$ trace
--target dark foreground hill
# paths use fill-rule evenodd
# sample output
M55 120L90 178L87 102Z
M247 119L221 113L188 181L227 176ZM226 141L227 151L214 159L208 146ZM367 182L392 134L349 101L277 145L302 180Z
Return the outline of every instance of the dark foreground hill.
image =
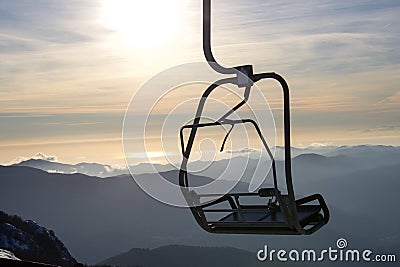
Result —
M135 266L154 267L165 266L184 267L188 266L195 267L201 267L205 266L210 267L233 266L259 267L264 266L267 264L274 266L293 266L289 263L267 263L258 261L254 253L236 248L228 247L203 247L174 245L170 245L152 249L148 249L134 248L126 252L107 259L97 264L100 265L104 265L119 266L123 267L128 266Z
M53 231L39 225L33 221L29 220L24 221L19 216L11 216L1 211L0 212L0 248L10 251L18 258L22 260L67 266L73 266L78 263L70 254L68 250L60 240L58 239Z

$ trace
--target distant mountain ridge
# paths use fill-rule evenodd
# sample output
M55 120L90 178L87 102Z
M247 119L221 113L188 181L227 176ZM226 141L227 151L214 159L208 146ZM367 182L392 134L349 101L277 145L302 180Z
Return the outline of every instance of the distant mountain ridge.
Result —
M330 157L340 157L350 159L360 159L381 160L380 157L385 157L389 164L393 163L392 159L400 158L400 147L396 146L372 145L361 145L357 146L320 146L301 148L292 147L291 152L293 160L304 160L312 155L315 159L319 156ZM11 165L14 166L25 166L40 169L52 173L59 173L70 174L79 173L91 176L101 177L102 178L115 176L129 174L128 168L115 168L107 164L91 163L84 162L76 164L61 163L53 159L50 160L44 156L37 158L26 159ZM172 171L177 169L177 167L167 164L140 163L130 167L134 174L140 174ZM284 160L284 147L277 146L275 149L275 158L278 162ZM231 153L238 154L230 160L233 160L247 156L252 160L259 158L252 156L251 150L247 153L238 153L230 151L226 153ZM206 165L203 162L190 162L194 169L198 169L198 166ZM227 160L219 160L222 162Z
M400 146L380 145L366 145L344 146L337 146L320 145L316 146L311 146L302 148L292 147L291 150L292 158L302 154L317 154L329 157L343 155L343 156L360 157L375 157L380 153L393 155L400 156ZM284 147L278 145L275 149L275 158L280 160L284 159Z
M127 174L127 169L115 169L108 165L104 165L96 163L87 163L69 164L52 161L41 159L27 159L29 160L22 161L18 163L13 164L12 166L20 166L31 167L39 169L46 171L50 173L60 173L69 174L80 173L85 174L91 176L95 176L103 178L106 177L115 176L123 174Z
M293 157L293 160L324 160L329 157L321 155L320 154L312 153L308 153L306 154L301 154L297 156Z

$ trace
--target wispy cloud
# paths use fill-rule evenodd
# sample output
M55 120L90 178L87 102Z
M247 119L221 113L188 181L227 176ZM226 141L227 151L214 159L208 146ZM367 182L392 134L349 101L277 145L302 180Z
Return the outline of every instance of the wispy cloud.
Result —
M133 47L117 37L114 32L103 25L100 16L102 1L95 0L79 1L22 1L3 1L0 5L0 115L2 147L8 146L19 147L34 145L63 145L67 143L103 143L120 141L123 114L131 96L147 78L169 66L193 60L204 60L201 49L201 1L181 0L186 10L180 19L185 19L184 30L178 25L174 32L177 41L157 49ZM344 140L342 136L352 129L370 129L376 134L383 125L395 125L400 109L399 77L400 59L397 52L400 45L400 2L395 0L318 1L314 0L299 1L285 0L279 2L259 0L239 1L222 0L213 2L213 26L212 39L216 58L225 65L254 64L256 71L274 71L282 74L288 79L292 94L292 109L297 141L306 145L314 141L329 142L357 142L357 134ZM281 93L275 84L266 82L260 85L267 96L276 115L280 115ZM167 104L161 111L168 112ZM190 97L185 94L178 99ZM141 4L135 2L139 10ZM148 32L154 36L158 32ZM147 94L157 94L153 90ZM277 121L278 129L280 124L278 116Z
M243 149L233 150L227 150L226 153L233 154L246 154L254 152L257 152L258 150L250 148L241 148Z
M354 132L359 132L367 134L374 133L388 133L399 134L400 132L400 125L383 125L383 126L367 128L368 129L353 129Z

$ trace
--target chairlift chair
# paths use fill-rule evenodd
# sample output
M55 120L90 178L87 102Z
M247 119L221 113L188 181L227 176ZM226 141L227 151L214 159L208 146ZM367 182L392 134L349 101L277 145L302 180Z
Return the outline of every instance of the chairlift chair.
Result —
M230 68L219 65L213 55L211 49L210 30L211 0L203 0L203 49L205 57L211 68L222 74L229 74L234 76L216 81L205 90L198 105L196 114L192 124L182 126L180 130L180 137L183 157L179 174L179 182L184 196L197 223L206 231L212 233L251 234L297 235L314 233L329 221L329 211L323 197L319 194L315 194L296 200L293 186L291 168L291 152L290 129L289 90L288 85L283 77L273 72L254 74L252 66L247 65ZM259 188L258 192L228 193L219 197L212 194L198 194L190 189L187 167L196 134L199 128L221 125L231 125L232 129L235 124L248 124L254 127L260 139L272 162L273 188ZM275 160L257 122L251 119L229 119L229 116L245 104L249 97L253 84L264 79L270 79L278 81L283 90L284 132L284 159L286 188L283 194L278 186ZM242 101L231 109L215 122L201 123L202 112L208 96L217 88L228 84L232 84L244 89L244 96ZM245 205L239 201L244 197L258 198L266 200L264 205ZM211 213L216 214L223 213L219 219L208 219ZM184 133L185 129L191 130L185 146ZM219 208L221 203L225 203L230 208ZM210 202L204 200L211 197L218 197ZM230 132L229 130L223 142L224 144Z

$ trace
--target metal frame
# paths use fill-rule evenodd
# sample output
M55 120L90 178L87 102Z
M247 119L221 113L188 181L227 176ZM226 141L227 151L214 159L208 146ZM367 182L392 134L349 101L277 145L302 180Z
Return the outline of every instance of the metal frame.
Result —
M199 102L193 124L183 126L180 130L181 145L183 158L179 174L179 184L196 221L205 230L212 233L242 233L265 234L310 234L316 231L329 221L329 211L323 197L318 194L296 200L293 186L291 168L290 114L289 87L283 77L275 73L267 73L253 74L252 67L248 65L231 68L224 67L217 63L211 51L210 22L211 18L211 0L203 0L203 50L207 61L214 70L222 74L233 74L237 76L219 80L215 82L206 89ZM200 198L214 196L210 194L197 195L194 191L190 191L187 170L187 165L198 128L229 124L233 126L240 123L249 123L254 126L262 143L272 161L274 188L262 188L256 193L230 193L210 202L202 202ZM271 79L276 81L281 85L283 92L284 127L285 167L286 189L287 194L283 195L278 188L275 161L266 141L259 127L255 121L250 119L232 120L227 118L247 102L253 84L264 79ZM209 123L201 123L201 118L205 103L208 97L216 88L228 84L233 84L244 88L243 100L216 121ZM264 212L268 215L274 213L283 215L284 220L273 222L249 221L245 219L246 212ZM268 205L262 205L248 206L240 204L239 198L244 196L259 197L267 197L271 199ZM223 218L218 221L208 221L205 213L215 213L218 212L229 212L233 215L238 214L238 220L227 222ZM303 221L299 221L299 212L312 208L315 212ZM230 209L222 209L208 208L225 201L230 204ZM191 130L185 148L183 132L186 128ZM308 205L314 201L318 201L318 205ZM243 75L248 81L243 83ZM224 140L224 144L230 130ZM271 202L272 197L276 200Z

